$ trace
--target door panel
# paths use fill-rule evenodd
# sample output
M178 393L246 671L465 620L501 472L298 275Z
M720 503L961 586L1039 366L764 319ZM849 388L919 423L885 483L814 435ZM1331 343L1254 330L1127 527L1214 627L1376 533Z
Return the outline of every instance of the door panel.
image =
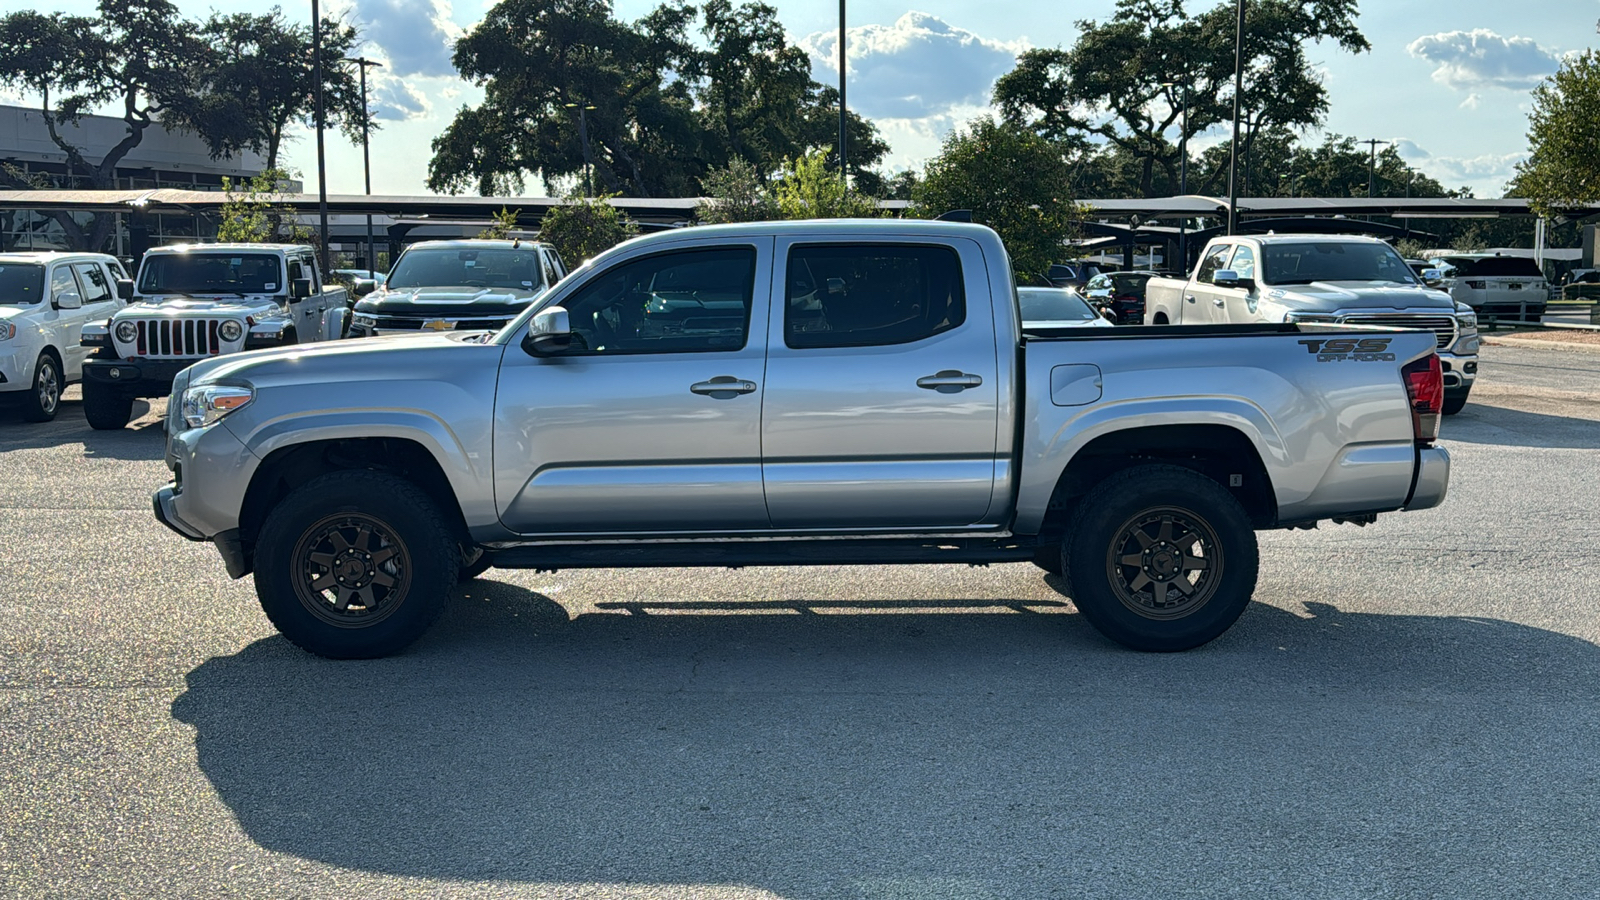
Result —
M764 482L773 525L779 528L930 528L966 526L980 521L988 510L995 474L999 388L995 333L984 264L977 247L964 239L953 242L955 249L939 244L829 244L779 239L775 258L783 269L775 283L762 425Z
M527 535L756 531L770 527L760 475L760 419L765 380L763 366L771 276L771 237L734 244L711 242L630 259L587 277L557 301L568 309L575 337L570 354L535 358L516 345L506 348L497 395L494 439L496 498L503 524Z

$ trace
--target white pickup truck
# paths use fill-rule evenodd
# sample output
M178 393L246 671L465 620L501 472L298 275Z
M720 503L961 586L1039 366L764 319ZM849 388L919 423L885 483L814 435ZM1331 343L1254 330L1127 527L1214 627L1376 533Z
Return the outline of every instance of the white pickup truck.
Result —
M675 229L617 245L575 271L498 333L455 331L267 350L198 363L179 373L167 419L170 483L154 495L154 515L182 537L213 542L234 578L252 573L264 612L292 642L327 657L376 657L403 649L434 621L456 581L492 567L529 568L1031 562L1061 575L1081 614L1113 640L1143 650L1187 650L1220 635L1247 607L1257 579L1256 529L1308 527L1320 521L1368 523L1380 512L1435 507L1446 495L1450 456L1435 444L1443 385L1431 334L1336 325L1086 328L1024 325L1008 255L994 231L973 224L870 220L746 224Z
M303 245L238 243L166 246L147 251L141 263L131 305L117 311L110 319L84 326L80 343L97 351L83 366L83 399L86 418L94 429L119 430L130 420L134 398L167 396L176 373L197 361L244 350L342 338L349 327L349 299L345 288L324 286L312 248Z
M1145 323L1151 325L1195 325L1267 323L1326 323L1422 329L1434 332L1445 385L1444 414L1454 414L1464 407L1477 373L1480 340L1475 312L1443 291L1428 287L1391 246L1376 238L1344 235L1266 235L1216 237L1206 246L1190 279L1153 278L1146 284Z

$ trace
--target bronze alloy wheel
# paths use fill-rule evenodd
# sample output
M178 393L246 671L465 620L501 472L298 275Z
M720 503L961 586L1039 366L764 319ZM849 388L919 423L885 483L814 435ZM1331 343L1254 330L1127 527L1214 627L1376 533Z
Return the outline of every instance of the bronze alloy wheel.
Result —
M1223 576L1224 562L1219 538L1206 520L1190 510L1163 505L1138 512L1117 529L1106 551L1107 574L1114 593L1125 607L1143 617L1156 620L1178 619L1192 615L1214 597Z
M300 603L320 621L342 628L366 628L385 620L402 605L410 588L412 569L410 556L387 523L371 515L346 512L322 518L304 532L293 550L294 588Z

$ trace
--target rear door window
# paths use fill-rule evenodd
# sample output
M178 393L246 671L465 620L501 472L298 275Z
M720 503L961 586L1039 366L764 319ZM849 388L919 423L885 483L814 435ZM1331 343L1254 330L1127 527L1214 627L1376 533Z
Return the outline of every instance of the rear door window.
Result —
M804 349L904 344L922 340L962 325L966 310L961 268L956 251L948 246L905 244L830 244L796 246L789 252L785 315L785 343L789 348Z

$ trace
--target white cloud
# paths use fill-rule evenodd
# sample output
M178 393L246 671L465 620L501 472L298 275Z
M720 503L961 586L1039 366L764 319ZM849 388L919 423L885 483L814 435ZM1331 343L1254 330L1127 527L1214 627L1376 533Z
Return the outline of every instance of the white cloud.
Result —
M848 28L847 42L849 81L846 91L850 108L874 120L914 120L949 114L959 106L982 108L996 79L1014 67L1016 55L1027 47L1026 41L1004 42L982 37L928 14L914 11L904 14L892 25L867 25ZM838 65L837 31L813 32L798 42L811 55L817 79L826 83L837 83ZM935 124L928 124L925 137L932 134Z
M352 13L360 25L362 37L382 50L391 74L397 76L457 76L451 60L453 43L461 32L451 19L452 9L449 0L355 0Z
M373 117L379 120L398 121L429 116L432 110L432 104L423 92L401 78L384 75L374 79L373 92Z
M1421 36L1408 45L1408 52L1413 56L1434 63L1433 80L1455 89L1468 91L1494 87L1515 90L1530 89L1559 67L1561 55L1541 47L1532 39L1524 37L1505 37L1485 28L1471 31L1453 31Z
M1479 108L1481 97L1478 93L1471 93L1459 104L1459 108L1475 110Z
M1469 186L1480 196L1496 196L1514 175L1516 165L1527 158L1527 152L1491 153L1468 157L1462 156L1436 156L1413 140L1401 138L1394 142L1395 149L1404 161L1448 187Z

